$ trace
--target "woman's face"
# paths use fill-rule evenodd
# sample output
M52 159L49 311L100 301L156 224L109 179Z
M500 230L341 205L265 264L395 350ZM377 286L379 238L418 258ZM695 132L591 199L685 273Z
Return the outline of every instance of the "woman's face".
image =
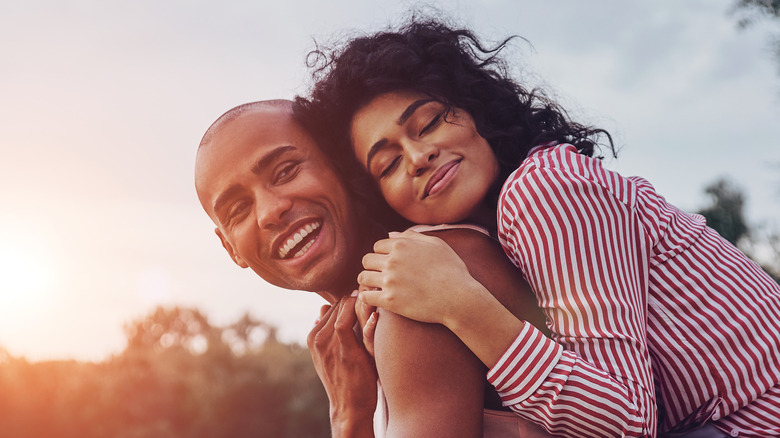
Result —
M455 108L449 114L445 105L423 94L409 91L398 91L379 95L356 113L352 120L351 137L354 150L359 160L378 183L382 193L389 205L400 214L412 222L424 224L454 223L468 218L482 201L498 175L499 169L495 156L488 143L477 131L472 117L466 111Z

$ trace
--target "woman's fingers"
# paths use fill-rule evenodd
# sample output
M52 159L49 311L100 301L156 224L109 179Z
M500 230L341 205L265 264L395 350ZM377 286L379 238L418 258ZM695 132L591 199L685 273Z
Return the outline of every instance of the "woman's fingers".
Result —
M378 271L382 271L386 265L386 261L388 256L386 254L368 253L362 257L362 264L365 270L369 270Z
M364 306L377 308L376 307L388 308L386 309L390 310L394 310L387 306L388 300L386 299L387 293L381 290L364 290L360 292L359 298L363 303Z
M381 289L386 281L384 281L385 275L381 272L374 271L368 270L363 270L358 276L357 280L361 287L361 289Z

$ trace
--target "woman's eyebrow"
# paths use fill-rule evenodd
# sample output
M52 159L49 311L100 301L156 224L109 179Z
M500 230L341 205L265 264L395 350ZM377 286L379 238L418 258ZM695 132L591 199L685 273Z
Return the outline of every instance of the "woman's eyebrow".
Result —
M409 105L408 105L396 121L396 124L400 126L404 124L414 113L418 108L434 100L430 98L416 100ZM366 167L370 172L372 158L388 143L388 139L381 139L372 145L368 152L367 157Z
M405 123L413 114L419 107L434 100L435 99L428 98L426 99L420 99L411 103L403 112L399 117L396 122L399 126Z

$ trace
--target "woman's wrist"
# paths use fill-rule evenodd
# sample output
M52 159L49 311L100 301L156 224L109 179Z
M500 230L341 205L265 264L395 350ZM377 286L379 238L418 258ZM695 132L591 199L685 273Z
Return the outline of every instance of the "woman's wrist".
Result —
M442 319L441 323L456 334L472 324L475 316L489 315L491 313L481 314L480 312L484 311L486 306L493 307L493 300L499 307L504 308L483 285L471 277L471 281L459 284L463 285L456 290L449 291L451 298L442 315Z
M449 315L445 324L488 368L492 368L498 361L517 336L524 326L525 322L519 319L507 309L489 292L475 280L478 286L471 285L473 294L466 304L460 303L453 307L457 309Z

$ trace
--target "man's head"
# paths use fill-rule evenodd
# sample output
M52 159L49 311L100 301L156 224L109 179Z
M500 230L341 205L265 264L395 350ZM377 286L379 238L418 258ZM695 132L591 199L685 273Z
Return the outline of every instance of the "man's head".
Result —
M284 288L330 293L339 295L350 291L339 289L355 279L344 279L353 275L352 265L359 264L357 223L349 194L332 165L311 136L292 116L291 103L287 101L266 101L246 104L232 109L219 118L204 135L197 154L195 172L196 189L203 208L216 224L216 232L234 262L244 268L249 267L268 282Z

